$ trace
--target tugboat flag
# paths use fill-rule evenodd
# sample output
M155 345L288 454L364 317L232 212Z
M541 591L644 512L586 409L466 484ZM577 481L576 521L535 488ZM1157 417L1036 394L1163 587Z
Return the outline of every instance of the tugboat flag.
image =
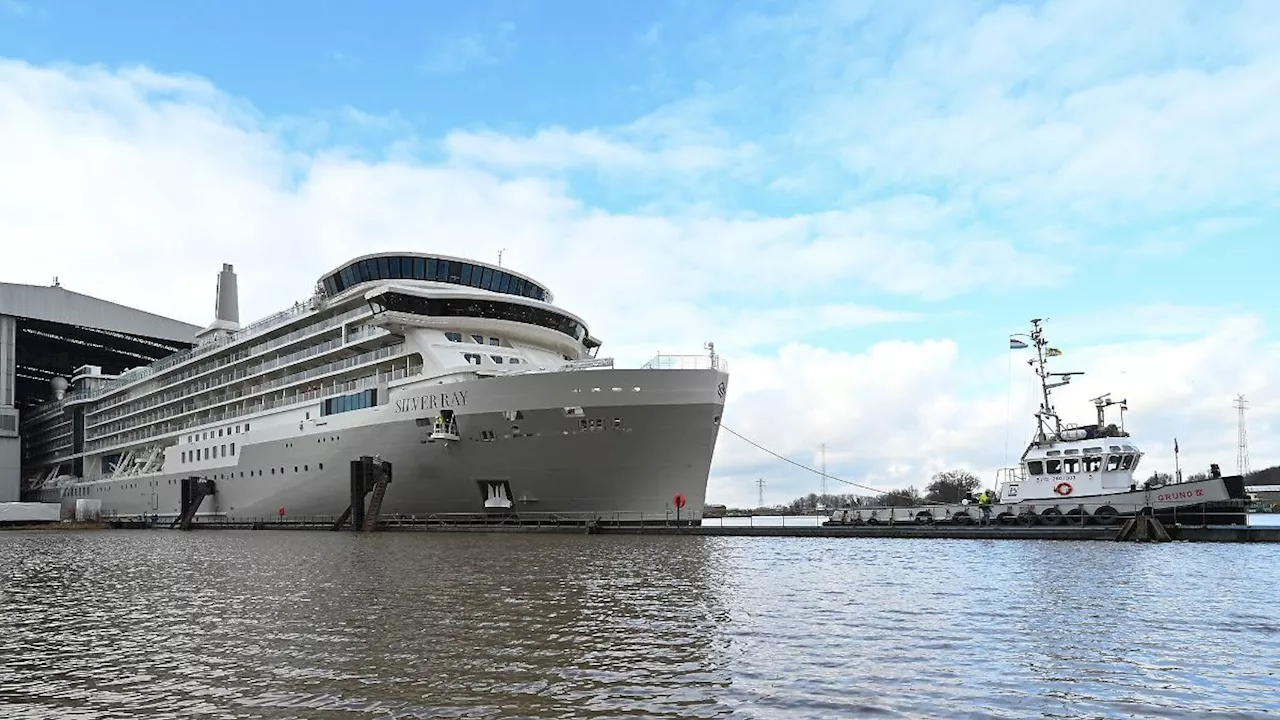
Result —
M1014 338L1010 338L1010 349L1020 349L1027 348L1028 344L1018 339Z

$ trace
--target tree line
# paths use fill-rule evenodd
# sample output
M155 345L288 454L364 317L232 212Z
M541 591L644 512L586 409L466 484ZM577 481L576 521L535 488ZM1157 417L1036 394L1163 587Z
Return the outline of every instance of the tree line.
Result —
M877 494L840 493L823 495L812 493L783 504L767 507L750 509L732 508L727 511L728 515L801 515L817 513L820 505L827 510L846 507L871 506L911 507L931 503L956 503L980 487L981 480L966 470L950 470L934 474L922 493L913 485L904 489L892 490Z

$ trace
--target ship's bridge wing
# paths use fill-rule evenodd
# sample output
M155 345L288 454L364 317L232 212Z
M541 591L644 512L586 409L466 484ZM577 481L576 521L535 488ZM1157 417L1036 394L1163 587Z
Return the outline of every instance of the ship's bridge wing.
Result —
M472 318L515 322L556 331L573 339L580 346L585 348L598 347L599 341L591 337L584 321L572 313L548 307L537 300L493 295L484 291L448 290L392 284L386 284L368 291L364 297L373 309L375 317L382 313L389 312L437 318Z

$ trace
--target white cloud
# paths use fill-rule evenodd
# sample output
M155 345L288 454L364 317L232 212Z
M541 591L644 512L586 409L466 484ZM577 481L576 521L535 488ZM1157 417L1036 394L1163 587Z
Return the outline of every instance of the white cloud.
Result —
M754 143L734 140L725 132L716 128L713 105L700 101L685 101L667 106L620 128L572 131L564 127L543 128L528 136L518 137L491 131L454 131L445 138L444 149L454 162L519 171L562 171L580 168L588 168L622 177L634 177L636 171L660 173L668 179L691 175L700 176L708 172L729 170L736 166L753 162L758 149Z
M513 38L515 24L508 22L503 22L492 32L457 35L443 39L435 43L419 66L420 71L433 75L455 75L476 67L491 66L499 63L515 46Z
M845 185L857 200L897 192L926 192L971 201L1037 229L1048 219L1095 223L1149 218L1152 213L1186 213L1255 207L1280 193L1280 45L1267 39L1280 35L1280 5L1263 1L1230 3L1057 1L1041 3L951 3L946 6L822 3L780 7L772 14L752 12L702 38L691 51L703 102L716 107L706 118L750 137L757 144L752 163L777 190L820 197L833 185Z
M225 95L203 80L135 69L41 68L0 60L0 275L6 281L45 283L56 274L67 288L202 324L212 313L214 275L221 262L236 263L245 321L300 300L321 273L353 256L380 250L434 251L491 259L505 247L504 262L549 283L563 306L586 317L610 354L635 365L657 351L694 353L712 339L734 368L725 425L796 459L813 461L818 442L828 443L830 472L875 485L922 484L928 471L961 464L987 470L1003 460L1006 410L1006 360L940 335L932 341L881 343L847 351L823 348L826 332L891 323L917 324L944 311L875 306L887 291L907 300L954 297L988 282L1026 280L1038 257L973 226L974 206L911 195L818 214L774 218L712 212L673 215L609 213L574 198L562 183L536 177L507 177L453 164L433 166L407 159L371 161L335 151L299 152L276 135L280 123ZM1254 318L1202 312L1186 333L1157 335L1136 346L1091 347L1088 335L1073 330L1067 358L1091 372L1072 390L1126 393L1134 405L1133 422L1156 439L1177 434L1187 454L1185 467L1213 460L1232 467L1234 424L1228 401L1239 391L1255 396L1254 423L1275 422L1275 381L1262 371L1280 359ZM755 477L765 475L772 500L782 500L818 486L727 434L718 451L711 498L732 503L752 502ZM1012 447L1015 457L1026 430L1025 383L1019 383ZM1255 466L1277 457L1273 434L1258 429Z

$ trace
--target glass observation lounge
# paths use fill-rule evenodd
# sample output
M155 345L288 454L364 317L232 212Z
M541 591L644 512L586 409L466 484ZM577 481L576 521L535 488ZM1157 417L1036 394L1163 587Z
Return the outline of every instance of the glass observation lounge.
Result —
M543 327L558 331L589 347L599 344L589 337L587 328L578 320L557 312L524 304L490 300L451 298L430 298L391 291L380 293L368 300L375 315L388 311L433 317L460 317L505 320Z
M380 255L359 259L322 278L320 283L327 295L332 297L347 289L366 282L401 279L431 281L473 287L499 293L525 297L549 303L553 302L553 295L545 288L521 276L496 268L454 259L414 255Z

